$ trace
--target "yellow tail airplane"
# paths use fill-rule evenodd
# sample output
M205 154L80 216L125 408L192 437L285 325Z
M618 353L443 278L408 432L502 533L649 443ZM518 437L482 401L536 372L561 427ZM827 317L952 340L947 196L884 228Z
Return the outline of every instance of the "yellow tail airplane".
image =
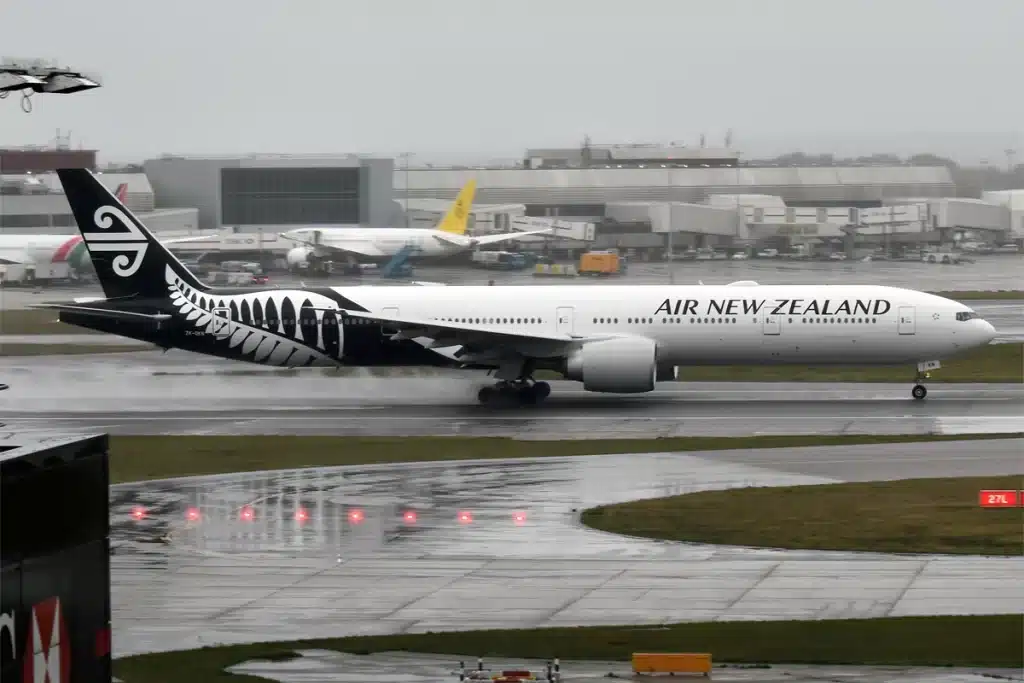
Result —
M300 265L312 256L320 259L343 256L349 260L387 260L404 248L411 248L415 257L442 257L474 249L478 247L534 234L551 234L551 229L507 233L474 237L466 234L472 205L476 190L476 181L471 179L463 187L441 222L433 229L411 228L303 228L281 233L281 236L297 244L288 254L289 265Z

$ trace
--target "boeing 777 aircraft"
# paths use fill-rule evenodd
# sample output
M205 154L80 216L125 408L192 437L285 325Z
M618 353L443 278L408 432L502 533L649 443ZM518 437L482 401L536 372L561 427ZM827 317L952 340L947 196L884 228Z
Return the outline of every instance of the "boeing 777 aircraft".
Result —
M480 389L479 400L486 403L500 397L533 404L550 394L550 385L532 378L537 369L555 369L592 392L639 393L652 391L657 381L674 379L678 366L710 364L918 364L913 398L924 399L923 373L938 367L938 360L990 343L996 330L964 304L926 293L884 286L761 286L747 281L725 286L479 286L431 287L405 286L302 287L285 289L214 288L201 283L86 169L58 171L107 298L90 304L49 304L66 323L199 353L275 366L378 366L429 365L495 370L497 384Z
M412 258L434 258L448 256L467 251L477 247L515 239L524 235L549 234L551 229L507 233L472 237L465 234L475 191L475 181L471 180L462 188L451 207L436 229L408 228L302 228L280 233L282 237L300 245L290 251L287 258L290 265L297 265L306 261L311 255L321 259L334 255L342 257L350 262L363 261L387 261L408 245L412 247Z

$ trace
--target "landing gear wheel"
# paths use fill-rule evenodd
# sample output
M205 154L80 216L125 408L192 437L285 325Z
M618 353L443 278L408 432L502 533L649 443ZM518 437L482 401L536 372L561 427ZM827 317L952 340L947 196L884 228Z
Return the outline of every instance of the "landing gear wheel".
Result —
M517 382L500 382L493 386L485 386L478 391L478 401L482 404L496 404L500 401L503 403L508 402L514 405L534 405L544 400L551 393L550 384L543 382L515 381Z
M542 400L549 396L551 391L550 385L546 382L541 381L537 382L533 385L533 389L537 396L538 400Z
M519 402L523 405L533 405L539 402L540 397L534 386L528 385L524 385L518 388L518 396Z
M924 386L919 384L914 386L912 390L912 394L913 398L917 400L921 400L925 398L927 394L927 390Z

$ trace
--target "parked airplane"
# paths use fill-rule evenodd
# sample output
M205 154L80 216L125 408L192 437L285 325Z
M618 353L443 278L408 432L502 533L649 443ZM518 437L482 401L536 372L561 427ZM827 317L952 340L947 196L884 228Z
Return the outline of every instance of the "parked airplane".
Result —
M81 235L57 234L24 234L4 235L0 234L0 263L9 264L31 265L68 262L74 269L84 269L89 261L89 253L85 246ZM127 192L127 183L121 183L114 194L123 205ZM163 240L164 245L197 240L196 237Z
M995 329L964 304L926 293L884 286L761 286L748 281L725 286L478 286L436 287L363 286L274 289L213 288L200 282L87 170L60 170L59 174L107 298L89 305L51 304L63 322L197 353L276 366L350 365L354 366L415 365L484 368L496 371L497 384L480 389L481 403L504 397L532 404L548 396L551 386L532 378L538 369L555 369L593 392L638 393L653 391L656 382L675 379L677 366L712 364L919 364L913 398L925 398L924 373L940 366L938 360L987 344L995 337Z
M320 259L340 258L350 262L365 261L387 261L409 245L414 258L434 258L448 256L483 246L516 239L525 235L550 234L552 230L548 229L472 237L465 234L476 186L475 180L469 180L459 193L455 201L436 229L408 228L373 228L363 227L341 228L302 228L284 232L279 236L302 245L291 250L286 258L290 266L305 263L311 256Z

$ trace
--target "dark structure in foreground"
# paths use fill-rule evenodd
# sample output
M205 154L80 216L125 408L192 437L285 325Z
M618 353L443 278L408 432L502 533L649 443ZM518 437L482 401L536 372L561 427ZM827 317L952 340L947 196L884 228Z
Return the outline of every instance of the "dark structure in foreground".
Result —
M0 589L0 681L49 681L53 683L109 682L111 678L111 632L108 488L109 483L108 436L31 438L0 442L0 567L2 574Z

